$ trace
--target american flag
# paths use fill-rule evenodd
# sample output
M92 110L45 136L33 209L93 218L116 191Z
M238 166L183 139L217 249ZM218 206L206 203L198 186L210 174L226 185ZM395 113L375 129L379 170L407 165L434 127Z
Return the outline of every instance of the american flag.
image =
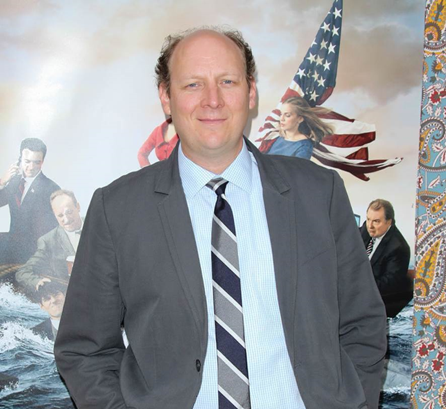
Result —
M336 80L341 38L343 1L335 0L330 10L321 25L299 68L277 107L267 117L264 124L259 130L257 142L261 142L260 150L264 152L268 151L275 138L279 137L279 131L280 109L283 101L293 96L300 96L306 99L310 106L318 106L324 103L332 93L335 86ZM375 140L375 126L348 118L331 110L331 113L318 115L334 129L334 134L325 136L319 144L315 145L312 156L324 165L346 171L363 180L369 180L365 173L375 172L398 163L403 159L397 158L388 160L384 159L369 160L368 148L363 146ZM329 150L329 146L337 148L360 148L345 156Z

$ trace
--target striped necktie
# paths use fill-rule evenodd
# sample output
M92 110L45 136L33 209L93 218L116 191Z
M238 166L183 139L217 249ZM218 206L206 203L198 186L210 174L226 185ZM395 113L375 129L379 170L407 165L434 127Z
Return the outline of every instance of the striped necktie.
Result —
M375 241L375 238L371 238L368 244L366 251L368 256L372 253Z
M230 206L226 199L225 190L228 182L222 178L214 178L206 186L213 190L217 195L217 199L214 211L212 228L211 251L213 280L214 312L216 335L218 366L218 383L219 409L249 409L250 405L248 371L244 338L243 316L237 243L233 214Z

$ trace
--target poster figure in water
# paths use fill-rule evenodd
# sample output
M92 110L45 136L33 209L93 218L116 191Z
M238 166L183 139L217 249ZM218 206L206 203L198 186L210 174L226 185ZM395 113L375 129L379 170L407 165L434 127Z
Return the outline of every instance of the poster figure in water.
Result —
M11 279L12 273L6 275L0 290L0 301L5 307L5 314L2 313L0 331L0 346L2 353L0 366L6 370L0 374L0 399L12 407L40 408L43 401L51 401L51 408L72 409L73 405L68 393L57 372L53 352L53 344L56 337L65 301L65 294L80 237L83 221L80 215L80 205L72 191L59 189L53 192L47 199L57 226L37 240L37 248L25 264L20 266L15 274L15 281ZM32 362L32 377L29 377L27 369ZM18 355L23 357L19 360L13 358ZM7 394L8 388L13 392ZM23 304L23 311L19 308Z

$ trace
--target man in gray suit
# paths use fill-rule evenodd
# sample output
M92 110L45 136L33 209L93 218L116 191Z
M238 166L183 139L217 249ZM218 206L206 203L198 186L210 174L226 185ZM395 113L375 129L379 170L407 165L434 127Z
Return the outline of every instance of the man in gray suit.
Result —
M51 206L59 225L54 229L41 237L37 243L37 250L30 258L25 265L18 270L16 274L16 281L31 293L38 290L40 286L47 282L56 281L67 284L69 279L69 270L68 265L72 262L75 255L80 236L82 225L82 220L80 214L80 206L73 192L66 190L58 190L51 194L50 200Z
M168 159L125 176L95 192L85 222L55 346L56 363L79 409L119 408L208 409L224 408L295 409L320 409L377 408L385 346L385 313L342 181L336 173L301 159L261 154L243 135L250 109L256 106L255 64L249 47L238 32L200 29L167 38L156 68L160 98L165 114L171 116L181 141ZM125 349L120 326L124 325L129 344ZM223 290L226 281L239 285ZM232 259L221 257L230 252Z

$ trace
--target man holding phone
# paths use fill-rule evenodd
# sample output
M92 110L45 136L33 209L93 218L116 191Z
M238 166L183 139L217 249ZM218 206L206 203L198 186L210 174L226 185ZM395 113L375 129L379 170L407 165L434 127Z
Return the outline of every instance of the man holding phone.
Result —
M11 220L9 233L4 240L0 240L0 263L24 263L35 252L37 239L57 226L57 222L50 205L50 194L60 188L57 184L45 176L41 171L48 147L38 138L27 138L22 141L20 148L20 155L17 164L12 164L0 180L0 207L9 206Z

